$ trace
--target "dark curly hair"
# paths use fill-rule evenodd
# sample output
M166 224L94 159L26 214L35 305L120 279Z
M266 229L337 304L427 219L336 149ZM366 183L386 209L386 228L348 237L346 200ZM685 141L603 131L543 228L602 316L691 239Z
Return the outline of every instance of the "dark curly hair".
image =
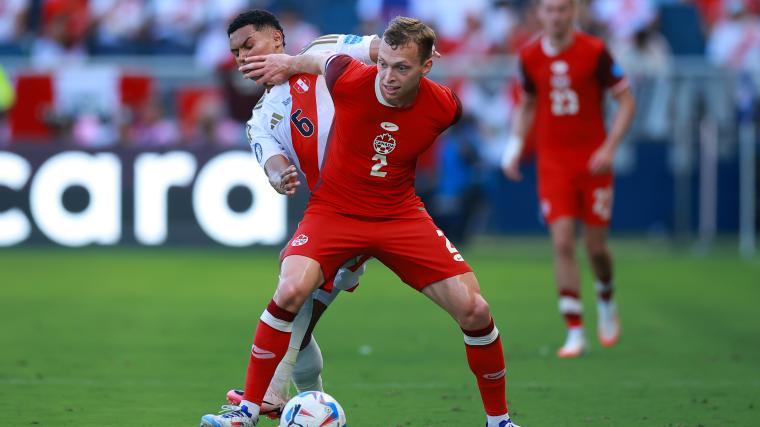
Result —
M283 29L275 15L268 11L259 9L239 13L229 25L227 31L228 37L230 35L239 29L248 25L253 25L256 30L258 31L266 27L270 27L281 32L283 39L283 47L285 44L285 38Z

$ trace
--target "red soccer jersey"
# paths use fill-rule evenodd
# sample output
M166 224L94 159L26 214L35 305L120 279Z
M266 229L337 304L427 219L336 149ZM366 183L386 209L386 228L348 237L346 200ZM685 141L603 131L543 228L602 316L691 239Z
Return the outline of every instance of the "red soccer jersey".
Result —
M572 44L561 52L555 52L544 37L539 38L524 48L520 54L523 89L536 97L536 109L534 126L539 169L556 168L579 170L586 169L590 156L605 140L603 103L605 90L610 89L614 92L624 90L628 85L619 66L613 61L602 40L580 32L574 32Z
M377 67L365 65L345 55L337 55L330 60L326 68L325 77L335 105L335 115L322 170L321 180L312 196L308 209L367 217L396 218L418 217L422 211L422 204L414 189L415 169L418 157L429 147L443 131L456 122L461 114L461 105L451 90L426 78L422 79L417 97L411 106L403 108L392 107L385 102L380 92Z

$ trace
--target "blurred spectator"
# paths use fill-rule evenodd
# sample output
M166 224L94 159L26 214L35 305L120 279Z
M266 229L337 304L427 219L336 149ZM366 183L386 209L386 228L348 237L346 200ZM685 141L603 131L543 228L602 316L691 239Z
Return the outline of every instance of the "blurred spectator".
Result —
M27 15L30 5L30 0L2 0L0 3L0 55L19 54L23 53L20 47L21 38L25 33L27 29Z
M186 139L189 145L197 147L208 145L217 145L229 147L239 146L243 147L248 145L244 133L244 129L242 124L230 118L226 111L224 99L218 94L212 95L204 96L195 106L193 114L195 127L190 132Z
M74 120L71 137L71 142L78 146L89 148L105 148L113 146L118 142L118 130L115 121L117 116L105 115L90 111L86 111L77 115Z
M83 43L89 26L89 13L87 0L46 0L43 5L42 14L42 34L32 45L31 58L33 65L43 68L50 68L73 63L82 63L87 56L87 51Z
M725 3L725 8L726 15L716 23L709 37L707 49L708 58L715 64L738 70L760 70L760 17L752 13L741 0L732 0Z
M394 17L398 15L411 15L409 11L409 6L410 0L358 0L356 6L356 11L361 23L359 31L360 34L381 34L388 22Z
M90 0L90 6L94 28L92 39L92 54L138 54L145 53L144 44L144 34L147 28L148 19L147 0Z
M631 38L621 42L614 46L614 53L617 60L621 67L625 70L626 74L655 76L666 74L670 69L672 61L672 55L667 40L652 26L637 30Z
M287 54L296 55L312 41L316 38L320 36L320 32L318 28L303 19L297 9L293 8L288 8L278 13L279 22L283 28L286 42L285 51Z
M155 54L178 55L189 55L193 53L200 32L206 22L206 18L213 0L186 0L182 1L170 0L150 0L150 12L153 20L151 29L152 37L152 49Z
M655 20L657 16L652 0L594 0L591 6L591 12L593 17L598 21L603 24L612 41L626 40L631 38L639 31L650 26Z
M434 219L452 242L457 246L465 244L472 218L477 209L481 198L480 191L481 169L480 164L479 147L481 143L477 127L477 120L471 115L464 115L460 121L442 138L439 149L438 169L443 172L438 174L438 184L432 205Z
M232 0L216 1L210 0L208 7L208 15L204 24L204 30L200 37L194 54L196 65L203 69L211 71L220 69L227 66L235 66L232 55L229 50L229 39L226 31L228 23L232 21L239 13L245 9L247 3L243 0Z
M125 137L127 145L139 147L167 147L177 145L179 140L179 130L177 125L166 113L159 99L153 97L143 105L136 113L134 119L125 132Z

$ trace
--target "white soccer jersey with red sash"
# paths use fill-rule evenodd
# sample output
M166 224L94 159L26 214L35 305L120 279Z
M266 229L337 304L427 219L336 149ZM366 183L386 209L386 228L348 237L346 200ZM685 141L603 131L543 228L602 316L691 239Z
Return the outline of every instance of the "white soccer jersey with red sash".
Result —
M246 125L249 143L259 163L263 167L268 159L275 155L283 155L289 158L302 172L311 191L318 181L327 141L334 115L334 105L323 76L300 74L290 78L289 82L271 88L254 107L252 116ZM347 54L367 64L372 63L369 55L371 42L376 36L341 35L335 34L320 37L307 46L302 53L329 51Z

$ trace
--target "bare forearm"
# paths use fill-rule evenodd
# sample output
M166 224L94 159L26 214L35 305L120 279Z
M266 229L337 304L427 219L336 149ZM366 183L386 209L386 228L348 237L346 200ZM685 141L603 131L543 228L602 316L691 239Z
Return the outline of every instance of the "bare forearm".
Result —
M279 180L279 178L291 164L287 157L280 155L276 155L269 158L265 164L264 168L265 172L271 183Z
M606 142L611 148L616 149L622 140L625 134L629 128L634 116L636 107L634 98L630 90L627 89L615 97L619 104L618 109L613 120L613 122L608 134Z
M311 74L324 74L327 60L335 53L329 52L318 52L316 53L304 54L291 57L289 63L289 67L293 72L293 74L298 74L302 73Z
M535 114L535 99L533 96L525 95L525 98L522 100L517 109L513 125L512 134L521 139L525 139L534 120Z
M375 63L377 62L380 43L380 39L379 37L375 37L371 42L369 56L372 62Z

